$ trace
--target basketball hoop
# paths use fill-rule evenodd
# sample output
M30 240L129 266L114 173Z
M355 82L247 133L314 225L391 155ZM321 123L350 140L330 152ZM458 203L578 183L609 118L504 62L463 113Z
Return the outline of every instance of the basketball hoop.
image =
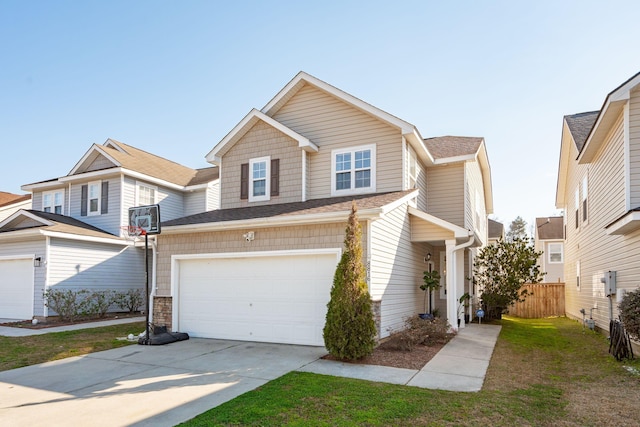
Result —
M138 237L146 235L146 231L144 228L137 226L127 225L129 226L121 226L122 234L129 240L136 241Z

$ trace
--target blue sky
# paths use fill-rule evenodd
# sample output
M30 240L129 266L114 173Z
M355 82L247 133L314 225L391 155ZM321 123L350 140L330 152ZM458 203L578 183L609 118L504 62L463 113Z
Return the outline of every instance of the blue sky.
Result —
M638 16L640 3L631 1L331 1L313 2L289 1L183 1L38 1L0 0L0 129L1 135L0 190L21 193L21 185L66 175L91 145L112 138L192 167L207 167L204 157L252 108L262 108L300 69L417 126L424 137L447 135L484 136L492 169L495 217L507 225L519 214L531 225L535 217L555 214L555 188L563 115L599 109L608 93L640 69Z

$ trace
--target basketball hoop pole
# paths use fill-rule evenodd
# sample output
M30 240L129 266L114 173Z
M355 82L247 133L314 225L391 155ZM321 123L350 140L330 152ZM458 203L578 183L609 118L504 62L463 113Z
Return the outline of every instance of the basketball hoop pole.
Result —
M148 236L145 232L145 273L146 307L145 313L146 317L146 325L145 334L146 342L148 345L150 339L149 326L150 297L149 286L149 271L148 240Z

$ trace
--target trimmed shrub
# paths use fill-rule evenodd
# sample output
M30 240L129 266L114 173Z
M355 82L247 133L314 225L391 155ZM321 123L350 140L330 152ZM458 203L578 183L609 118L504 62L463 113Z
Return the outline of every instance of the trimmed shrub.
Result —
M622 324L631 337L637 340L640 340L640 289L625 293L618 307Z
M55 311L59 315L61 319L68 321L75 321L80 314L83 297L76 291L68 289L50 289L44 292L45 306Z
M130 289L125 292L116 292L114 299L114 304L122 310L127 310L131 313L139 311L141 306L144 304L144 295L140 289Z
M437 318L430 320L414 316L406 319L404 328L398 332L393 334L384 344L384 348L401 351L412 351L417 345L431 345L448 342L455 333L450 332L450 326L445 319Z
M81 314L84 315L94 317L103 318L109 310L114 301L115 292L111 290L98 290L94 291L82 290L78 293L84 295L84 299L81 303Z
M361 228L357 218L357 209L354 202L349 217L344 244L345 248L335 273L323 333L325 345L330 354L339 359L353 360L362 358L372 354L376 343L376 328L372 310L371 301L366 282L365 268L362 263Z

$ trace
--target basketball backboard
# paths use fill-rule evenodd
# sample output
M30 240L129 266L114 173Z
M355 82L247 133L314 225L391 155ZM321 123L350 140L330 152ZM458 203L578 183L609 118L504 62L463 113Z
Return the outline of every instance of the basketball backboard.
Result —
M129 226L139 227L145 230L147 235L160 234L160 208L157 204L155 205L142 206L129 208Z

